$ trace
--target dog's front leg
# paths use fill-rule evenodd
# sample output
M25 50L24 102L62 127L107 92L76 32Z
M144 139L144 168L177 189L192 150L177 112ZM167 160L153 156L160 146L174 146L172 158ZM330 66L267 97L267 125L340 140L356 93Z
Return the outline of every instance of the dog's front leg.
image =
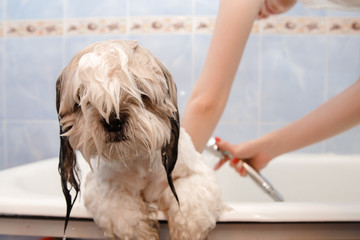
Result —
M139 240L144 239L155 240L159 239L157 227L158 225L157 220L153 220L150 215L149 207L143 200L140 193L141 192L134 188L134 182L130 182L131 186L127 185L127 179L116 173L110 168L100 168L88 174L85 185L84 198L85 206L91 213L97 225L104 230L106 237L113 238L119 238L122 240Z
M209 179L205 176L200 174L195 174L183 178L179 178L174 182L179 198L179 204L178 204L169 187L164 191L159 201L159 209L163 211L167 217L169 225L170 236L172 240L185 240L189 239L196 240L202 240L206 239L211 230L215 227L217 218L218 218L222 207L217 186Z

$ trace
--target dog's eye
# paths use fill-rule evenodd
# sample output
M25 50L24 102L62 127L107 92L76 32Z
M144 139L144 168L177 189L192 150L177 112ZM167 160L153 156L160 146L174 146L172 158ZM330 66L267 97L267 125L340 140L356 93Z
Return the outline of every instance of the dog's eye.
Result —
M143 103L145 106L149 106L151 104L151 100L147 95L143 94L141 94L141 98Z
M76 110L80 108L80 105L77 103L74 104L74 109Z

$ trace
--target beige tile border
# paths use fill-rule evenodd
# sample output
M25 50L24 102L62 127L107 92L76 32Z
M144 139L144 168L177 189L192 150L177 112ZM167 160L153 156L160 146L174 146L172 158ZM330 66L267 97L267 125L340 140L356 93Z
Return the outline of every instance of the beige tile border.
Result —
M194 20L194 31L197 33L212 33L213 29L214 29L215 23L216 18L214 17L196 17Z
M310 18L273 18L265 20L261 23L261 32L265 34L326 34L326 20L322 18L316 18L318 19Z
M91 35L112 34L122 34L126 33L126 22L125 18L109 18L107 19L69 19L64 22L65 28L65 35Z
M6 28L4 28L4 30L3 34L6 34L6 36L11 37L34 36L58 36L63 34L63 25L61 20L46 20L42 21L32 20L30 21L7 21L6 24Z
M330 18L328 22L328 29L329 33L338 34L360 34L360 18Z
M121 34L189 34L193 33L198 34L211 34L215 25L215 16L198 16L194 17L188 16L156 16L154 17L104 18L72 19L60 20L39 20L11 21L1 22L0 27L0 37L23 37L32 36L36 37L49 36L64 36L93 35L112 34L116 35ZM345 17L341 18L315 17L274 17L263 20L256 21L251 32L257 34L318 34L341 35L360 35L360 18L349 18Z
M181 17L183 16L178 17L174 17L137 17L129 18L128 25L129 23L129 30L128 28L129 33L135 33L140 34L145 33L166 33L187 34L192 32L192 17Z

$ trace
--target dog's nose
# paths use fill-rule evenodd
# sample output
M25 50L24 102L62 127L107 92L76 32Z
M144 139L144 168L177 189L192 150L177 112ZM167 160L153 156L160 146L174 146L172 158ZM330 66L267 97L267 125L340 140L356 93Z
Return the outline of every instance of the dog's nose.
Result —
M113 112L112 112L109 117L109 122L108 122L104 119L102 119L102 123L106 131L109 132L113 133L114 132L120 132L122 131L128 117L128 115L124 113L125 114L120 114L120 118L117 118L116 114Z

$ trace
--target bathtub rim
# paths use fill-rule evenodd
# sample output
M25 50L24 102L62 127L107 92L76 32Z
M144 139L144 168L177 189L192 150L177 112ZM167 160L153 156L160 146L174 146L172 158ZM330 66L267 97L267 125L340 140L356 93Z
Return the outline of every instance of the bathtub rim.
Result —
M282 222L360 222L360 203L355 202L351 203L295 202L226 202L227 208L221 215L218 222ZM40 217L50 217L61 218L65 216L65 200L60 199L55 201L40 202L39 200L27 201L25 206L23 200L17 200L10 198L6 199L0 196L0 216L15 216ZM92 219L91 214L86 210L81 201L75 204L71 216L72 218L85 219ZM158 221L165 221L167 217L159 210L158 215ZM22 206L21 210L18 206Z
M225 202L232 209L224 211L218 222L320 222L328 222L351 221L360 222L360 202L296 202ZM5 189L0 196L0 215L4 216L8 215L31 216L65 217L65 201L60 188L60 176L58 184L53 187L59 190L57 195L52 195L30 194L22 189L14 193L11 188L5 184L15 182L23 176L17 176L13 173L20 169L29 172L34 168L43 167L42 171L49 171L49 174L57 174L57 158L52 158L13 168L0 171L0 178L7 181L0 181L0 189ZM70 217L79 218L91 218L91 216L83 205L80 195L80 201L77 200ZM165 215L159 212L158 217L159 220L165 220ZM46 181L46 174L43 178L42 181ZM17 196L18 193L22 195L21 197ZM20 210L19 206L23 207Z

